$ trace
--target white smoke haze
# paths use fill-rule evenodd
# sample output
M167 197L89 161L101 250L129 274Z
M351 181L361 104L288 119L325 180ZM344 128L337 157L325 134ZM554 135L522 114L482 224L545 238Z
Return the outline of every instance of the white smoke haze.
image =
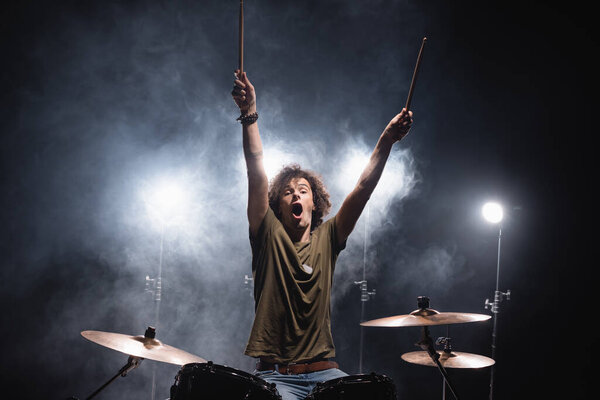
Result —
M66 11L52 34L40 35L29 53L38 79L21 92L20 128L32 150L18 188L27 194L22 228L30 237L23 256L9 266L16 271L26 263L27 275L15 287L17 299L34 298L44 304L36 317L53 322L38 345L51 350L38 360L42 365L68 367L71 376L63 379L65 397L74 394L83 397L102 384L126 362L126 356L83 339L79 332L90 329L136 335L143 334L146 327L158 324L157 339L216 363L250 371L254 361L243 355L253 316L252 284L244 278L252 273L246 212L247 185L238 112L230 96L237 59L235 52L237 5L220 2L143 2L133 5L110 3L91 12ZM338 43L329 33L359 24L362 13L377 14L362 2L333 1L340 12L324 25L315 28L311 8L302 4L261 2L248 6L247 71L258 92L259 121L269 179L284 165L294 162L321 175L331 197L333 218L348 193L353 189L385 125L399 109L389 103L389 86L411 75L412 58L405 69L402 54L374 51L373 38L362 44L363 57L351 55L352 43ZM457 244L432 241L422 248L397 237L404 222L404 203L418 196L423 178L409 139L395 145L379 183L338 261L331 310L344 342L358 341L354 323L348 330L339 312L358 279L376 280L386 272L391 288L446 292L453 282L465 282L473 277ZM146 360L125 379L119 379L106 390L106 398L147 398L153 370L158 374L158 393L165 398L178 368ZM162 282L159 321L154 318L155 303L145 278L157 279L160 265ZM169 196L180 191L181 204L155 197L155 191L165 184ZM417 119L410 137L426 134ZM166 216L155 212L166 203L171 208ZM423 278L432 286L422 286ZM382 43L384 50L394 46Z

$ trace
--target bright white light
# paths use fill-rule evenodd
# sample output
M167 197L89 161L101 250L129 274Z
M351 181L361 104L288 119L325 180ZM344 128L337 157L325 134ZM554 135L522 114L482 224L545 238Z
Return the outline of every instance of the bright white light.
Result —
M503 218L503 210L501 205L497 203L491 202L487 202L482 208L482 215L487 221L492 223L496 223L500 222Z
M289 153L284 152L277 148L271 148L268 152L263 159L263 163L265 170L265 172L269 180L273 178L286 165L294 162L298 162L297 157Z
M354 148L349 151L347 160L343 162L337 178L337 184L344 191L349 193L354 187L358 181L364 169L368 164L370 156L367 152Z
M263 165L268 179L270 180L274 178L281 170L285 166L293 163L298 164L303 168L310 169L312 164L306 155L295 152L289 149L285 151L279 145L275 144L267 145L265 143L264 152ZM246 171L246 164L243 156L241 156L238 163L240 171ZM307 153L314 155L308 151L304 151Z
M396 151L390 155L385 166L378 184L369 202L371 204L375 204L374 207L383 210L387 207L388 202L395 198L401 198L407 195L413 187L415 183L415 177L411 165L411 159L408 153ZM370 159L372 150L365 145L355 145L349 145L345 151L346 157L340 163L340 168L335 177L334 182L345 197L357 184L361 175L368 164Z
M184 219L189 207L189 197L181 182L174 179L165 178L148 186L143 190L142 195L148 214L153 221L163 225L169 225L176 224Z

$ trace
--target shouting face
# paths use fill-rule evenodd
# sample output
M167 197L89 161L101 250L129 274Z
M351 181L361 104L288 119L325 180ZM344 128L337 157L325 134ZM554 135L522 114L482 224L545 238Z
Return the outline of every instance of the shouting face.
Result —
M307 241L310 236L310 232L312 217L314 206L312 190L308 181L304 178L294 178L284 187L280 197L279 203L281 215L281 220L286 230L294 241Z

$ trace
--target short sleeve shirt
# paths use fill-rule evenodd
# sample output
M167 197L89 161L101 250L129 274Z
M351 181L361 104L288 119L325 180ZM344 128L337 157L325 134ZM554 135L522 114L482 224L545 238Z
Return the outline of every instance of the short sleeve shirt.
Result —
M330 327L330 299L335 265L338 255L345 245L337 246L335 218L327 220L314 230L308 242L293 243L273 211L269 207L255 237L250 238L252 250L252 267L254 282L255 318L244 354L254 357L267 357L281 363L297 362L319 358L330 358L336 356Z

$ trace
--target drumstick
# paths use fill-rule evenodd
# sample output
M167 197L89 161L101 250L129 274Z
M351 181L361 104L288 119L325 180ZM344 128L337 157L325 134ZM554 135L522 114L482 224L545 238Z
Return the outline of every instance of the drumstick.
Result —
M239 53L239 62L240 80L243 70L244 72L243 60L243 56L244 48L243 50L244 42L244 21L243 4L243 0L240 0L239 23L239 48L238 46Z
M414 87L416 82L417 77L419 68L421 62L424 46L428 38L424 37L419 51L417 60L415 68L413 74L406 103L405 107L408 112L409 110L410 104L412 99Z

